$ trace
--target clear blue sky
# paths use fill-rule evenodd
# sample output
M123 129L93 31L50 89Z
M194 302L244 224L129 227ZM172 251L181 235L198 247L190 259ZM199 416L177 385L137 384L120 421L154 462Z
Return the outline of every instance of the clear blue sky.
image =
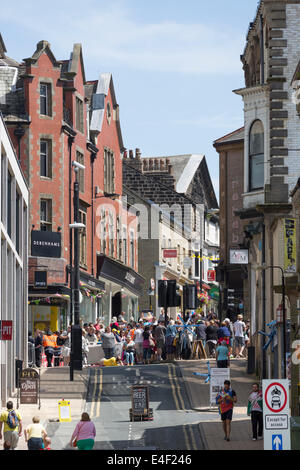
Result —
M32 55L38 41L44 39L50 42L53 53L58 60L69 58L74 43L82 43L86 76L88 80L97 79L101 72L112 72L117 100L120 107L120 116L124 145L129 149L140 148L144 156L205 153L212 179L218 196L218 157L212 145L213 141L243 125L243 107L241 98L233 94L232 90L244 86L240 56L243 51L249 23L254 18L258 2L254 0L216 0L209 2L202 0L114 0L107 1L99 0L53 0L45 5L37 0L18 1L1 3L1 33L7 49L7 55L19 61Z

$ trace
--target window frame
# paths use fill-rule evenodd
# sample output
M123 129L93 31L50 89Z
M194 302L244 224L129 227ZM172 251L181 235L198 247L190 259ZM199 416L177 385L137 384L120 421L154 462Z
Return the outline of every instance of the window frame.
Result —
M264 165L265 151L264 138L265 134L263 122L259 119L255 119L252 123L250 127L248 139L249 148L248 151L248 170L249 174L248 179L248 188L249 192L253 192L262 190L264 187L265 176ZM253 128L256 123L260 123L262 128L263 134L262 132L263 138L262 140L263 144L263 153L251 153L251 135ZM253 177L253 173L252 169L254 164L255 157L257 159L262 156L263 160L262 162L255 163L258 165L262 165L263 169L263 184L262 186L258 186L254 184Z
M43 231L48 231L52 232L52 200L53 199L41 197L43 198L40 198L40 230ZM46 217L44 221L42 218L42 203L46 203L45 209L46 215Z
M43 82L41 80L40 85L40 115L52 117L52 87L51 83ZM43 86L46 91L46 93L42 93L42 88Z
M47 178L52 179L52 143L51 139L44 138L40 138L40 176L43 178ZM45 155L45 163L44 165L46 170L46 174L42 174L42 155ZM46 153L42 153L42 144L45 143L46 145Z

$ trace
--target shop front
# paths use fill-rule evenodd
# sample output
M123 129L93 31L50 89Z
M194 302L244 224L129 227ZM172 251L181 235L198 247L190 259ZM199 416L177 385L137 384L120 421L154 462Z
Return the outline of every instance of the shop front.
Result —
M39 290L29 287L28 310L28 330L33 332L36 328L42 331L46 331L47 329L51 329L51 331L56 331L65 330L68 325L68 315L70 300L70 290L66 287L52 287L48 286L48 288Z
M126 322L133 318L138 321L138 300L141 295L144 284L144 278L131 268L128 267L104 255L99 255L97 258L97 277L105 282L105 294L101 300L102 315L99 316L104 324L108 325L112 317L117 317L122 313Z
M103 310L103 301L105 305L105 283L81 271L80 272L80 323L82 324L91 322L95 323L97 318L101 318Z

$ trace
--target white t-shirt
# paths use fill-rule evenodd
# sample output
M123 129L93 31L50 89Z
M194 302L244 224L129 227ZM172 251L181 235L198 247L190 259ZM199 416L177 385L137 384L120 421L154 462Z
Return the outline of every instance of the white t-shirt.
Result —
M236 321L233 326L234 330L234 333L236 337L243 337L244 335L244 330L246 327L245 323L241 321Z
M136 343L144 342L143 341L143 329L139 328L135 330L135 334L134 338Z

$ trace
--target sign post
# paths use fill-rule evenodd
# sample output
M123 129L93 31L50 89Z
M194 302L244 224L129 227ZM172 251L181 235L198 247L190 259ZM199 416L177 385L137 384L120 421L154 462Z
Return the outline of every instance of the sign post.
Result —
M32 368L28 368L20 371L19 382L19 388L20 404L39 404L39 410L41 406L40 393L40 376L38 371ZM18 400L17 409L19 406L19 402Z
M264 431L264 450L291 450L290 433L290 419L289 396L289 384L287 379L273 379L269 380L263 380L263 409Z
M214 406L215 407L217 406L216 402L216 398L220 391L224 386L224 381L226 380L230 380L230 369L228 368L211 368L210 390L210 407Z
M131 395L132 407L130 410L130 421L143 420L153 420L153 409L149 409L149 387L143 385L131 386Z

